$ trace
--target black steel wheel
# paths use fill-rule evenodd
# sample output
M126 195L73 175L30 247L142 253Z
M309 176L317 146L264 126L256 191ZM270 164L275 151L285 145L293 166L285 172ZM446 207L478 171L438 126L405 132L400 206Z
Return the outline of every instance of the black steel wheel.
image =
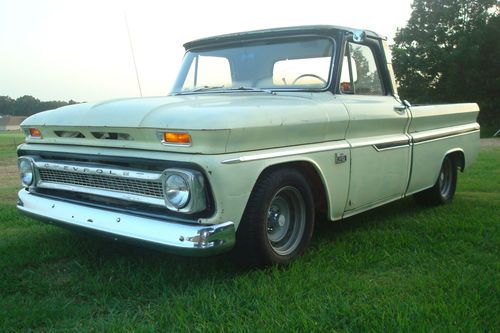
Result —
M434 186L421 192L415 194L414 197L417 202L421 204L432 205L436 205L445 204L451 202L455 194L457 179L457 165L455 160L451 156L446 156L443 161L438 178Z
M260 177L252 192L242 220L238 227L235 251L239 260L246 265L257 266L263 266L277 264L286 264L302 254L309 245L314 226L314 209L313 194L307 181L303 174L294 169L282 169L267 173Z

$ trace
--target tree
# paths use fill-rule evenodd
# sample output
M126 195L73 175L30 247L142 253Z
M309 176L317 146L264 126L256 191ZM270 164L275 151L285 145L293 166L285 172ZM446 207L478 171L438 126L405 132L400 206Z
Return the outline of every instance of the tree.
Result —
M0 115L9 115L13 114L13 110L15 101L13 99L8 96L0 96Z
M27 95L20 97L15 100L15 105L13 111L13 115L18 116L26 116L34 114L40 111L39 108L40 100L37 99L32 96L28 95Z
M42 102L38 99L34 97L29 95L25 95L16 99L15 100L8 96L0 96L0 115L25 116L29 116L39 112L53 109L68 105L74 104L78 104L78 102L71 100L67 102L63 101L50 101Z
M500 32L499 6L497 0L413 0L412 13L406 27L397 30L393 47L394 68L399 84L399 94L414 103L431 103L477 101L481 108L480 121L500 125L498 107L500 103L500 69L499 65L500 47L497 40Z

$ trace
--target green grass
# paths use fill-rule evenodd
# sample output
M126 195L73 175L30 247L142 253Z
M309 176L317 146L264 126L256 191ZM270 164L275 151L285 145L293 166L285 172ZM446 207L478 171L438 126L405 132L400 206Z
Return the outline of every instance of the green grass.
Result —
M24 134L19 131L0 131L0 158L16 157L15 148L24 141Z
M423 208L406 199L338 223L319 222L309 252L287 267L258 270L243 270L233 263L228 255L208 258L189 258L170 255L77 234L20 216L13 206L17 184L0 185L0 331L38 330L43 331L286 331L319 331L494 332L500 328L500 227L500 148L489 148L482 151L476 164L460 176L457 194L453 204L435 208ZM8 136L0 135L0 142L9 142ZM13 152L5 151L5 156L11 156Z

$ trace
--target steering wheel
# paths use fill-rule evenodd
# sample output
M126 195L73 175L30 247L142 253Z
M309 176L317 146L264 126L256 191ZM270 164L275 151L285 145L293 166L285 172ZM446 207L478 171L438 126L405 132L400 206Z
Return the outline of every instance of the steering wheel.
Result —
M306 73L299 76L292 82L292 85L295 85L297 81L301 79L302 78L307 77L311 77L315 78L319 80L324 84L326 85L327 84L326 80L325 80L319 76L315 74L310 74Z

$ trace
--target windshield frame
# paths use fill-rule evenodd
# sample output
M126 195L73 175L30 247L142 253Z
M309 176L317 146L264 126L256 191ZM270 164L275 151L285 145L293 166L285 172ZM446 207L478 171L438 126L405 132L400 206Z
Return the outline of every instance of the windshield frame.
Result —
M220 93L251 92L257 92L259 89L271 92L320 92L331 91L333 85L335 80L334 72L338 50L336 38L329 34L310 33L306 34L297 34L286 36L279 36L259 38L241 41L235 41L220 43L216 43L197 48L192 48L185 51L181 67L173 86L168 95L186 95L197 94ZM250 44L257 44L264 43L269 41L282 42L304 39L305 38L311 38L326 39L331 41L331 59L328 74L327 84L323 87L319 88L296 87L298 88L288 87L250 87L256 90L234 89L239 87L223 88L210 88L205 90L201 89L197 91L193 90L182 91L181 88L187 76L191 63L186 62L185 59L189 52L208 51L233 47L238 47Z

